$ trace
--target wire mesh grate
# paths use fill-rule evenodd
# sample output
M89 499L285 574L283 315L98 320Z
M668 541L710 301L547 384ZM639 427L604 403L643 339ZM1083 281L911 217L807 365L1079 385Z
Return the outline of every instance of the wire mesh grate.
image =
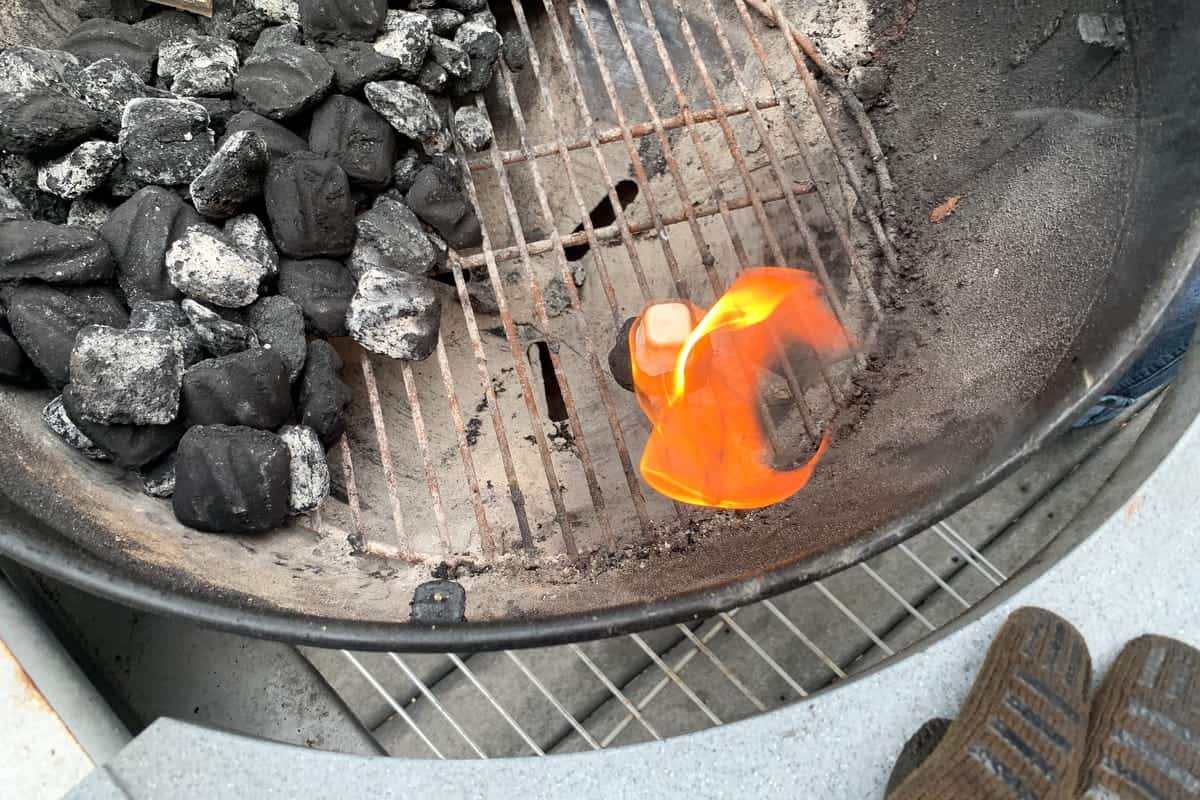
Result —
M347 654L354 678L369 687L376 710L355 710L387 752L403 757L494 758L581 752L664 739L728 723L797 702L888 661L964 615L1021 569L1067 522L1073 509L1081 509L1133 442L1151 414L1136 413L1111 430L1086 433L1022 471L961 512L891 550L806 587L701 621L608 640L523 651L436 656Z

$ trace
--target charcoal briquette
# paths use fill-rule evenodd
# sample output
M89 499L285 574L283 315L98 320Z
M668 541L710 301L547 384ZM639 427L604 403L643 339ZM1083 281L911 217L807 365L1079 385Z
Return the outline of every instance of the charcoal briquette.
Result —
M226 236L241 253L263 265L268 279L278 273L279 255L264 225L257 215L250 213L236 216L226 221L223 229Z
M235 92L248 108L274 120L285 120L304 112L319 102L331 89L334 77L333 69L323 57L313 50L297 44L278 44L268 47L258 47L242 67L235 84Z
M383 256L383 263L392 268L419 275L428 274L436 265L436 255L415 214L404 203L381 196L372 209L358 218L356 225L359 243L369 246Z
M521 71L527 66L529 58L529 43L520 31L509 31L503 35L502 50L504 61L512 71Z
M144 493L151 497L162 498L170 498L174 494L176 478L175 472L176 460L176 451L172 450L164 456L144 467L139 471Z
M309 142L312 152L336 162L346 173L351 183L373 191L382 191L390 182L399 146L395 131L381 115L361 101L342 95L333 95L325 100L314 112L309 134Z
M135 99L149 97L169 100L174 96L167 91L149 86L123 62L115 59L107 58L89 64L79 72L77 80L77 91L83 102L99 115L101 130L109 136L117 136L120 132L123 112L126 104Z
M259 347L256 335L252 329L239 323L224 319L216 312L191 299L185 299L182 303L182 309L188 317L197 336L206 350L214 356L219 357Z
M238 0L237 10L258 13L276 25L300 22L300 10L298 0Z
M333 446L344 434L346 412L353 399L351 388L341 380L340 375L343 363L333 346L323 340L315 340L309 343L305 366L299 385L297 408L301 424L313 428L326 448Z
M295 515L308 513L319 509L329 495L331 486L330 473L324 448L316 431L308 426L284 426L278 434L287 446L290 454L290 513Z
M402 194L408 193L423 165L420 155L415 151L409 150L393 166L393 188Z
M430 20L433 33L438 36L452 36L454 32L466 19L463 13L450 8L435 8L419 11Z
M40 376L36 368L26 355L14 336L5 313L0 311L0 384L8 384L26 386L32 386L40 383Z
M348 42L341 45L323 49L322 54L335 72L335 85L338 92L345 94L351 94L359 91L369 82L379 81L399 75L401 68L401 61L379 53L371 43L363 42Z
M260 299L247 309L246 322L254 331L263 349L268 349L279 355L287 368L289 381L294 383L302 373L307 352L307 342L305 320L303 313L298 305L287 296L268 296Z
M484 90L492 80L502 44L502 38L494 27L473 20L465 23L456 30L454 41L469 56L470 68L467 76L451 79L450 89L455 95L462 95L476 93Z
M138 21L133 22L134 27L152 34L161 41L200 32L200 28L197 19L194 15L174 10L164 10Z
M427 61L421 68L413 80L418 87L427 93L436 95L444 92L449 80L449 76L441 66L432 61Z
M59 50L44 50L36 48L18 47L0 48L0 92L28 92L47 91L74 94L77 77L81 66L79 61L73 54Z
M182 379L182 413L188 425L239 425L266 430L274 430L287 422L293 411L287 367L279 354L262 347L199 362L187 370Z
M82 420L109 425L164 425L173 421L179 412L181 382L184 372L182 352L170 332L137 329L123 330L101 325L89 325L80 330L70 358L70 374L78 415Z
M475 211L456 182L439 168L429 165L421 170L406 197L408 207L414 211L419 218L433 227L455 250L478 246L482 241L482 231Z
M215 151L215 136L209 128L208 114L204 107L190 101L140 97L129 102L124 108L119 142L129 176L144 183L166 186L190 184L207 166Z
M499 29L498 21L494 14L487 8L485 7L480 10L467 13L466 16L468 22L474 22L493 29Z
M161 187L148 187L141 190L114 210L99 232L116 258L118 282L130 303L142 300L175 300L181 295L171 282L165 264L167 251L191 226L204 224L202 218L175 194Z
M90 309L96 324L122 329L129 325L129 311L113 286L106 284L96 284L97 285L57 286L59 291L71 298L84 304Z
M433 35L432 26L428 17L414 12L399 10L389 10L387 14L382 33L374 42L375 50L381 54L395 59L400 62L400 72L404 75L415 75L425 61Z
M270 161L269 151L266 141L254 131L242 131L226 138L209 163L190 185L190 193L197 212L211 218L225 219L233 216L247 203L260 195Z
M121 61L145 82L149 83L153 79L158 50L161 39L150 30L107 19L92 19L81 24L69 34L62 44L62 49L76 55L84 65L103 59L112 58Z
M177 302L169 301L140 301L133 304L129 312L127 327L131 329L162 331L169 332L174 338L181 352L185 368L190 367L205 357L205 347L188 317Z
M248 428L216 425L193 427L180 441L176 457L173 507L176 517L183 525L206 532L236 534L264 532L283 525L288 517L290 502L290 456L286 444L275 434Z
M454 41L438 36L433 36L430 42L429 53L431 60L443 68L449 77L462 78L469 76L471 66L471 61L465 50Z
M244 105L238 98L194 97L190 99L203 107L209 113L209 127L217 137L225 137L229 121L240 112L244 110Z
M388 10L387 0L300 0L300 22L308 39L325 43L337 43L349 40L372 41L383 28Z
M69 96L46 90L32 92L0 93L0 150L36 158L49 158L67 152L99 131L100 121L98 115L81 101Z
M63 406L68 416L93 443L98 448L107 453L117 466L128 469L136 469L154 461L172 449L184 434L186 429L180 417L166 425L107 425L86 420L81 415L73 386L66 386L62 394Z
M81 20L100 18L111 19L126 23L135 23L140 20L149 5L148 0L83 0L78 6L78 15Z
M114 261L108 246L98 234L84 229L25 219L0 222L0 284L13 281L40 280L50 283L77 284L110 279L114 272Z
M259 287L266 276L266 268L262 263L245 255L214 228L197 226L191 228L171 246L166 255L167 272L174 286L184 294L192 298L226 308L239 308L249 305L257 299Z
M265 184L265 203L275 242L281 253L293 258L304 259L326 256L341 257L349 254L354 244L354 205L347 175L336 162L307 153L297 153L271 164Z
M258 37L251 55L255 51L263 51L281 45L303 45L303 33L299 25L294 23L289 23L265 28Z
M475 152L485 149L493 142L493 128L488 116L475 106L463 106L456 111L454 119L454 131L457 139L468 152Z
M43 191L37 185L37 165L26 156L0 152L0 185L6 188L24 207L33 219L61 224L66 222L69 204L61 198Z
M402 81L369 82L365 88L365 95L369 104L387 119L394 129L403 136L419 142L427 154L442 152L450 147L450 138L441 117L433 106L425 92L416 86Z
M241 110L228 120L222 144L231 137L240 132L253 132L259 135L267 144L271 160L281 159L293 153L307 151L309 146L305 140L282 125L250 110Z
M84 229L98 233L112 213L113 208L103 201L92 197L83 197L72 203L67 218L67 225ZM0 219L4 212L0 211Z
M441 0L440 5L465 13L469 13L478 12L487 8L487 0Z
M11 192L4 184L0 182L0 223L16 220L26 220L31 218L30 212L16 195Z
M192 34L163 42L159 47L157 68L158 84L181 96L225 97L233 94L235 80L239 71L240 61L237 46L231 41L214 37Z
M49 286L38 284L29 284L16 287L9 292L6 299L8 321L14 337L28 357L53 387L60 388L69 382L70 358L78 332L86 326L103 322L104 312Z
M280 294L293 300L303 312L307 329L312 334L325 337L347 336L346 317L350 302L355 293L356 285L353 277L341 262L325 259L297 260L281 259L278 288Z
M66 413L61 394L49 402L42 410L42 418L47 427L61 438L67 445L93 460L104 461L110 460L109 454L97 447L91 439L79 429Z
M105 141L89 141L83 143L67 154L44 164L38 171L38 188L68 200L75 200L94 191L103 185L122 158L120 149L116 144Z
M420 361L430 357L437 342L441 318L441 300L427 279L399 272L374 269L366 272L359 280L357 290L350 304L346 322L351 336L368 351L400 360Z

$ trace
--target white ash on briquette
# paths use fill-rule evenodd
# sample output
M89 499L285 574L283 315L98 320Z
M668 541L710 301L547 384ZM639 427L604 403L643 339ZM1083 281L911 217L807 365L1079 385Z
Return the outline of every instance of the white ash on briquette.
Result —
M457 140L469 153L490 147L494 133L475 96L491 83L502 53L514 69L525 64L524 41L517 30L500 31L484 0L420 0L392 10L384 0L243 0L218 4L211 20L138 2L93 4L56 50L0 48L0 383L49 386L62 393L45 407L45 423L70 447L138 474L147 495L170 500L181 523L211 532L254 533L284 525L288 516L317 510L330 491L325 451L343 437L352 390L341 380L342 358L324 338L348 336L379 356L413 361L428 358L438 342L443 287L427 277L446 267L450 248L469 249L481 244L481 226L463 185L466 167L453 151Z

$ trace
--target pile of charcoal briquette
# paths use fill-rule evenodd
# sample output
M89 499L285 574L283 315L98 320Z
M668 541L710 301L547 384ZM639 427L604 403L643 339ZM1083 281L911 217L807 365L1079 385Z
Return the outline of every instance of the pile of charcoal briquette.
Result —
M491 146L492 128L475 103L502 58L521 69L527 50L519 33L501 34L485 0L390 0L308 0L218 0L212 19L132 0L90 0L81 24L54 49L0 48L0 381L52 388L60 392L42 414L51 429L86 456L139 472L147 494L172 498L177 519L194 529L235 533L265 531L319 507L331 489L325 451L342 437L351 392L339 377L343 362L327 338L350 336L368 351L403 360L425 360L436 346L442 304L432 276L444 268L449 251L479 246L480 224L465 194L455 138L466 152Z

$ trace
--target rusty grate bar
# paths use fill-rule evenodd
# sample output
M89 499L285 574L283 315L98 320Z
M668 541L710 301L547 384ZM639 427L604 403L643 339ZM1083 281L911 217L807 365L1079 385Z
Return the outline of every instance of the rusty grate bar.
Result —
M556 234L546 238L527 243L529 255L540 255L554 250L557 246L556 241L566 248L576 247L584 244L591 244L595 253L595 244L612 242L627 236L641 236L656 230L657 226L654 222L631 222L624 224L618 223L566 235ZM776 190L769 192L757 192L753 195L744 195L728 201L724 199L692 209L691 213L697 220L748 208L758 203L767 204L785 200L785 192ZM520 248L514 245L494 250L490 254L497 262L502 263L518 259L521 254ZM487 254L481 252L463 258L461 262L464 269L476 269L486 264ZM662 224L668 227L688 221L688 214L678 213L662 217ZM793 182L792 192L798 195L805 195L815 192L814 186L807 182ZM647 286L647 299L654 296ZM591 225L590 220L584 225Z
M662 128L668 131L714 121L720 116L735 117L749 113L749 108L743 104L735 104L721 109L687 110L661 119ZM527 152L525 149L500 151L501 163L506 166L522 163L556 154L560 148L558 141L530 146ZM596 131L595 136L597 144L608 144L620 142L627 131L618 126ZM485 155L472 157L467 161L471 172L483 172L496 168L491 158ZM628 127L628 133L636 139L655 133L655 125L651 123L639 123ZM561 147L570 152L588 149L592 144L589 137L561 143ZM773 99L758 99L753 102L760 111L776 109L779 104Z

